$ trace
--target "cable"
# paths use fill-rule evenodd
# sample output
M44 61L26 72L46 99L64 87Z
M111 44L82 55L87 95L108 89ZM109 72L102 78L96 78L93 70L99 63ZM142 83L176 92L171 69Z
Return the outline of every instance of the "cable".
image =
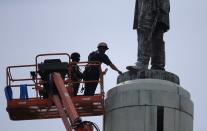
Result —
M89 121L84 121L82 122L75 126L78 126L76 127L88 124L90 124L98 131L100 131L99 127L97 126L98 125L93 122Z
M89 121L83 121L90 124L98 131L100 131L100 130L96 123Z

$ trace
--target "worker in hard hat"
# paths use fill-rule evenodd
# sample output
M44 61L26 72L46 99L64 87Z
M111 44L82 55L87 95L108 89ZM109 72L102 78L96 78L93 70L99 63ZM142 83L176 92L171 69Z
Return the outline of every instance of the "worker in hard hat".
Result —
M109 48L108 47L107 43L103 42L99 43L97 47L99 49L95 51L94 51L89 54L88 59L89 62L98 61L98 62L106 64L106 65L111 67L114 70L118 72L118 74L122 74L122 72L113 64L109 58L105 53ZM98 81L99 79L100 74L99 69L98 67L90 66L86 68L84 72L84 80L87 81L96 80ZM85 88L84 95L94 95L96 88L98 84L98 82L89 83L86 82L85 84Z
M80 60L80 54L77 52L75 52L71 54L72 64L71 76L72 82L78 82L76 83L72 83L73 91L73 95L76 96L78 92L80 84L79 82L82 80L83 76L83 74L80 70L79 66L77 64Z

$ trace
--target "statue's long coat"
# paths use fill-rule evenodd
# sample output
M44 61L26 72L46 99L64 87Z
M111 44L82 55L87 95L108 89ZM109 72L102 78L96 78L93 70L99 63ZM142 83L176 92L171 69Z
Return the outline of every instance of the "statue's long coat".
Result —
M170 4L169 0L136 0L135 9L134 22L133 29L138 29L136 30L143 28L147 29L145 28L151 29L153 26L153 22L154 24L155 17L158 17L157 22L161 24L165 32L166 31L169 29L169 20ZM160 13L157 15L158 11Z

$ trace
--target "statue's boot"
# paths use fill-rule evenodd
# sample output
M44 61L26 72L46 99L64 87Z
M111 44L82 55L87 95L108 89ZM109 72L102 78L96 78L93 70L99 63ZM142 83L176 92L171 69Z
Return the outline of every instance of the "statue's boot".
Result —
M134 66L127 66L126 69L130 71L136 71L143 70L147 70L148 68L148 64L144 64L140 62L136 62L136 65Z

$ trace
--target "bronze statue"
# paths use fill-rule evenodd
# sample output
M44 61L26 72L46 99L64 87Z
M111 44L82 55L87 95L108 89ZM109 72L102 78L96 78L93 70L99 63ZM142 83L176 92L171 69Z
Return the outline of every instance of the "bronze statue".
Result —
M136 0L135 11L134 22L133 29L137 29L138 39L138 52L137 61L135 66L127 66L128 71L129 70L133 70L148 69L149 62L151 59L151 69L161 70L165 70L165 44L163 38L164 33L168 31L169 29L169 20L170 4L169 0Z

